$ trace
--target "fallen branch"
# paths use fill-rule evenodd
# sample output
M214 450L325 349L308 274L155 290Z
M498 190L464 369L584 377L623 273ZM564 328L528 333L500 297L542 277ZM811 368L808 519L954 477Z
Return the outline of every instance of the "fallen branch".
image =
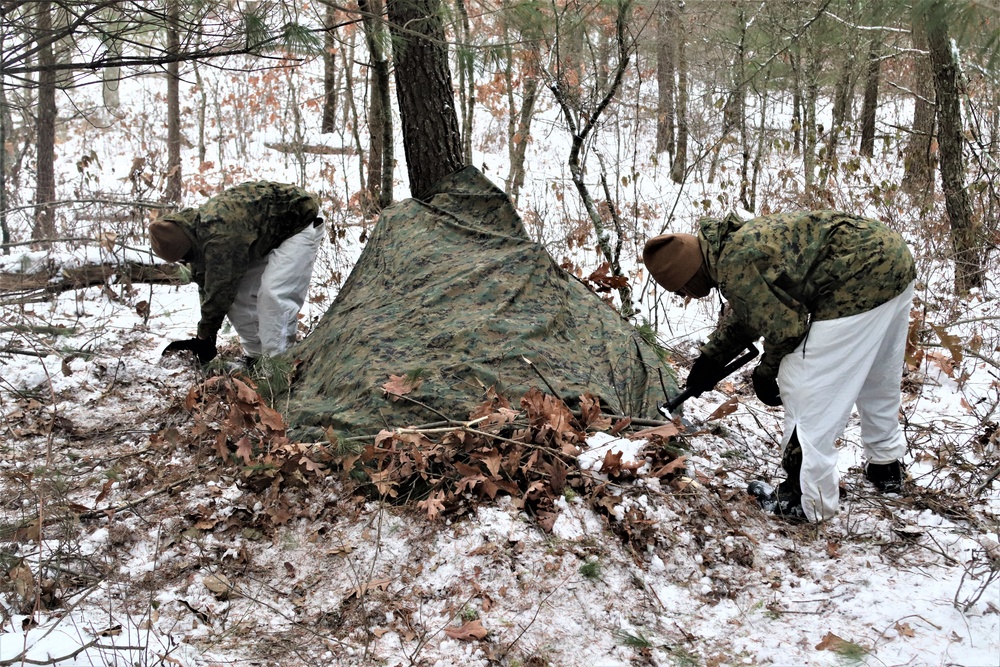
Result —
M6 305L41 299L67 291L99 285L107 284L110 279L115 278L117 284L126 283L181 284L185 282L181 277L181 269L178 265L145 264L134 262L124 262L114 264L108 263L87 265L79 267L54 267L33 273L0 273L0 290L6 294L2 305Z

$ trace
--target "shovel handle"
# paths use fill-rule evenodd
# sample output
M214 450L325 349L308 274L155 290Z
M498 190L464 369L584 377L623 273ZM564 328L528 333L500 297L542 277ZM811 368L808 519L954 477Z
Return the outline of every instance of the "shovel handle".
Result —
M759 352L755 346L750 346L746 352L726 365L720 374L715 380L713 386L758 356ZM670 419L672 417L672 413L678 409L687 399L693 397L693 391L690 389L686 389L673 398L669 400L659 408L660 412Z

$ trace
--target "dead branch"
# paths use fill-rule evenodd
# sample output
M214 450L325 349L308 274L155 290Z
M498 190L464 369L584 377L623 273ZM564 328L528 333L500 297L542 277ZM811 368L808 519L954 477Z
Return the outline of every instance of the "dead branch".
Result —
M126 283L183 284L179 267L175 265L145 264L137 262L122 262L85 265L80 267L52 267L33 273L0 273L0 292L5 296L0 305L9 305L47 299L52 296L67 291L99 285L108 284L113 278L117 284Z

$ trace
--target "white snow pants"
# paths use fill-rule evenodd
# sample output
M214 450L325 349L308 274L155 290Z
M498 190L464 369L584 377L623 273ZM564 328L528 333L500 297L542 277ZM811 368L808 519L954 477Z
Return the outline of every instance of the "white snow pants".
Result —
M252 264L241 280L236 298L227 314L228 318L239 335L245 353L250 356L273 356L283 352L296 341L298 314L306 298L319 245L325 235L325 224L316 227L310 226L286 240L263 259Z
M839 501L839 479L836 442L842 435L855 403L861 420L861 436L868 463L887 463L900 459L906 451L906 440L899 423L900 389L913 289L912 282L899 296L869 311L840 319L813 321L806 337L794 352L784 357L779 368L778 383L785 411L783 451L794 432L801 446L803 460L800 477L803 510L808 519L815 522L831 518L837 512Z

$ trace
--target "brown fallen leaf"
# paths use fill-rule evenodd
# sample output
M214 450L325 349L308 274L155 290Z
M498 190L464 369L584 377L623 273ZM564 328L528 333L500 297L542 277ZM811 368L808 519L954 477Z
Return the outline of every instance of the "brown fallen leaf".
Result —
M895 625L895 629L899 635L911 638L915 636L915 633L911 626L907 623L897 622Z
M344 600L345 602L353 597L358 597L359 599L364 596L367 592L375 590L386 590L387 586L391 583L391 579L372 579L345 591L346 594Z
M737 410L739 403L737 397L733 396L718 407L708 417L705 421L711 421L720 419L731 414Z
M227 599L230 595L233 589L233 585L227 577L221 573L215 573L204 576L201 581L205 587L221 600Z
M390 396L392 401L397 401L400 397L410 393L419 387L422 382L421 378L412 378L409 376L404 376L389 374L389 381L383 384L382 387Z
M680 433L679 427L673 423L663 425L639 431L627 436L632 440L644 438L648 439L654 436L659 436L665 439L669 438Z
M460 627L451 627L445 628L444 632L449 637L461 641L483 640L488 634L488 630L483 627L480 619L476 619L465 623Z
M816 650L828 650L839 653L847 651L853 651L858 649L865 650L859 645L854 642L844 639L829 631L824 638L815 647Z

